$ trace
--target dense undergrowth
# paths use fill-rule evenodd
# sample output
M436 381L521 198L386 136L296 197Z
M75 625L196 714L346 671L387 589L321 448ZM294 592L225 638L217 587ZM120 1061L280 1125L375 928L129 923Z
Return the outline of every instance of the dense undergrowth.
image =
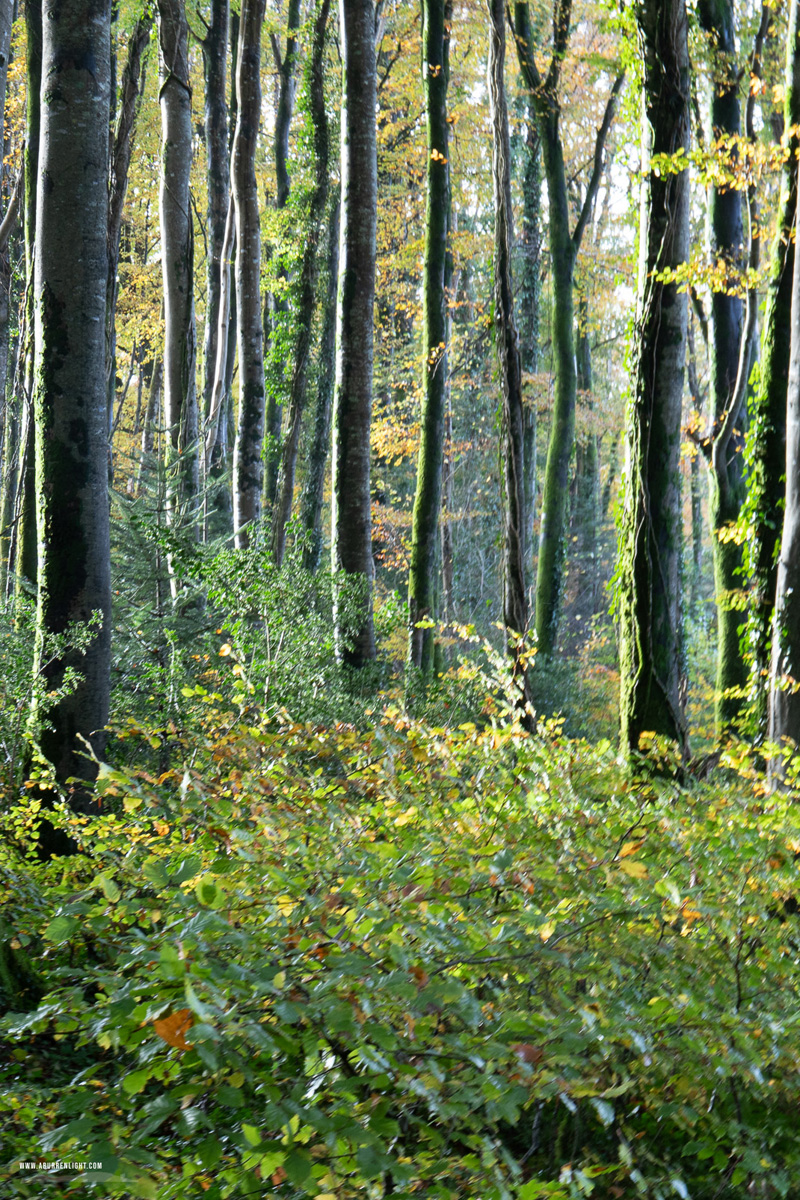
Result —
M3 1017L0 1023L0 1117L6 1196L210 1197L457 1197L462 1198L791 1196L800 1173L796 867L800 819L793 798L768 796L732 749L712 783L633 779L609 747L567 740L555 722L528 736L503 712L498 683L479 722L433 727L386 700L363 725L301 723L264 707L227 641L217 670L184 691L184 727L158 730L129 719L108 754L126 767L99 771L100 817L63 816L84 853L42 864L29 853L36 808L29 800L2 814ZM30 1172L19 1162L102 1162L101 1171Z

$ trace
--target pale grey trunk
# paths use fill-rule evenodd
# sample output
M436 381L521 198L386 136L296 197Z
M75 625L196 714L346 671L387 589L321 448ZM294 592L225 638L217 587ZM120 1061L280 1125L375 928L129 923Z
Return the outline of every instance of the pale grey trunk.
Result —
M84 677L76 689L50 712L40 736L41 748L63 783L70 776L88 777L94 770L77 738L85 738L102 755L108 716L110 672L110 581L105 368L105 305L108 261L107 247L110 69L110 0L44 0L39 170L34 273L35 288L34 399L36 422L36 476L39 577L35 673L44 677L47 691L59 687L69 666ZM85 653L53 658L47 635L65 632L73 622L88 622L98 612L102 623Z
M332 567L336 576L335 615L336 652L339 659L358 668L376 656L372 602L374 571L371 538L370 443L373 373L373 319L377 215L376 78L374 31L374 5L372 0L340 0L341 51L343 60L340 271L337 307L336 372L333 425L332 534ZM353 629L344 628L342 591L347 579L361 584L358 613Z
M236 264L235 269L239 358L239 413L233 465L233 508L235 544L239 548L245 548L251 539L251 527L260 517L263 476L262 454L265 398L263 344L260 293L261 241L255 159L261 100L260 73L260 44L265 0L243 0L240 20L239 45L236 79L238 108L231 169L232 194L236 213Z
M164 355L164 412L166 432L167 504L168 519L174 525L193 521L199 487L198 417L195 381L196 341L193 289L193 232L189 190L192 153L191 89L188 59L188 33L183 0L157 0L160 47L160 95L162 126L162 155L160 189L160 211L165 322Z

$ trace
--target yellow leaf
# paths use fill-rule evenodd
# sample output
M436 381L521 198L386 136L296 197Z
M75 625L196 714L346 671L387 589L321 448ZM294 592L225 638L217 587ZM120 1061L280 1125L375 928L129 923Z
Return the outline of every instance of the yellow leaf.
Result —
M647 877L648 873L646 865L639 861L632 861L628 862L619 862L619 868L631 877L641 879Z
M645 838L635 841L631 841L624 843L624 844L619 852L618 858L623 858L627 857L636 852L644 843Z
M540 936L543 941L548 941L555 929L555 921L548 921L540 928L539 933Z
M230 655L232 652L232 648L230 644L226 643L219 649L219 655L224 657Z

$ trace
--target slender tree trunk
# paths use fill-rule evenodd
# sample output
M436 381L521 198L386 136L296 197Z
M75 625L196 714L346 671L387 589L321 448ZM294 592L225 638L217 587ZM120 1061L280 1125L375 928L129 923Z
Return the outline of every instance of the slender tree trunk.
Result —
M303 564L314 573L319 567L322 556L322 513L326 467L330 445L331 419L335 372L336 315L339 271L340 198L338 190L331 200L328 232L327 275L319 352L320 369L318 374L315 418L301 505L301 520L308 537L308 542Z
M620 602L621 738L624 749L636 751L645 732L659 733L688 748L682 696L680 439L687 314L686 296L675 285L661 282L657 272L683 265L688 259L689 225L689 171L666 175L649 169L651 155L689 151L689 65L685 0L642 0L636 11L643 64L643 161L646 165L641 206L639 303L637 321L637 355L633 392L628 417L627 479L625 505L620 541Z
M524 687L525 670L519 659L518 646L514 638L527 632L528 616L525 576L524 479L524 445L521 365L514 309L511 258L514 237L510 177L510 148L504 77L505 69L505 8L503 0L491 0L488 79L493 137L494 247L494 320L502 405L503 516L503 612L510 650Z
M198 416L195 382L196 341L193 289L194 247L189 190L192 149L191 94L188 58L188 36L184 0L158 0L160 54L160 94L162 125L162 163L160 193L160 209L165 320L164 359L164 411L166 431L167 517L173 526L194 522L199 485Z
M575 352L573 289L576 258L590 217L603 171L604 146L624 80L624 73L615 80L595 142L593 169L575 231L570 231L568 191L561 130L559 89L561 66L569 40L571 20L571 0L556 0L553 12L553 52L547 75L542 79L537 67L527 2L517 1L514 8L516 36L520 67L537 113L548 197L552 298L552 338L555 373L555 395L543 490L536 588L536 633L540 655L551 655L556 648L563 584L569 488L569 471L574 441L577 382Z
M373 319L375 280L377 189L375 23L373 0L340 0L340 35L343 69L341 168L342 191L339 288L337 306L336 366L333 425L332 534L332 567L336 577L334 614L337 657L349 666L360 667L376 657L372 600L373 575L370 476L370 437L373 377ZM344 590L348 581L360 585L352 628L346 628Z
M433 672L435 633L438 551L448 367L446 287L448 218L450 206L450 181L447 112L447 91L449 79L449 32L452 10L445 0L424 0L422 67L427 126L425 256L423 276L423 387L420 440L413 519L409 576L409 664L428 676Z
M285 51L282 57L278 39L272 34L271 43L279 78L279 85L273 145L276 175L276 209L281 212L288 204L291 188L291 180L289 172L289 138L296 94L296 77L299 49L297 34L300 22L300 0L289 0L287 16L287 33ZM283 362L274 363L272 386L268 389L266 415L266 447L265 500L268 507L272 509L276 500L281 457L281 440L283 417L282 391L283 375ZM279 347L283 339L274 337L273 324L288 318L288 306L283 296L273 296L265 307L265 328L270 328L272 342Z
M692 533L692 562L690 588L690 610L695 617L699 615L701 595L704 526L702 508L701 454L698 448L691 457L690 472L691 525ZM693 325L693 320L690 316L687 328L687 373L690 397L699 419L702 412L702 399L699 386Z
M260 291L261 242L255 160L261 101L260 73L261 33L264 15L264 0L243 0L240 22L237 70L237 121L233 147L231 179L237 229L235 268L239 357L239 416L234 455L233 504L235 545L243 549L250 543L251 527L260 517L263 480L262 450L264 435L265 386Z
M110 571L105 370L105 307L108 266L107 242L110 85L110 0L45 0L43 25L42 94L35 258L35 380L37 525L39 533L39 583L34 674L43 677L47 691L59 688L69 667L81 672L82 682L49 713L39 738L44 755L54 764L59 781L93 774L77 737L84 737L101 755L108 712L110 681ZM65 633L73 622L87 622L98 612L101 622L85 652L53 656L47 635Z
M578 557L578 591L577 610L583 623L583 631L588 633L588 622L595 610L597 587L597 544L599 500L599 462L597 434L590 428L584 435L577 460L577 493L576 514ZM591 345L589 335L589 306L585 291L580 290L578 301L578 324L576 342L577 386L584 399L587 410L591 411L593 404L591 396L593 383L592 378Z
M153 453L155 445L155 434L159 424L163 384L163 357L159 353L153 363L148 400L141 435L141 455L139 465L138 480L137 487L141 490L144 473L148 460Z
M218 352L220 341L224 342L226 351L230 303L222 296L230 277L230 266L224 260L226 249L229 256L231 247L226 232L229 203L230 156L228 146L227 67L228 32L230 20L230 0L211 0L210 19L202 44L205 81L205 135L207 166L207 290L203 366L203 416L206 447L204 474L207 475L211 452L208 448L212 428L215 440L221 398L215 403L213 394L218 373ZM220 316L224 307L224 320Z
M710 262L724 265L727 275L722 287L711 292L711 408L715 429L731 427L723 446L715 434L710 455L711 482L710 495L711 527L717 613L717 673L715 706L717 731L720 735L738 715L746 672L739 646L738 627L742 619L737 605L733 602L741 584L742 551L738 540L725 536L737 520L744 496L743 461L744 393L740 398L740 409L731 422L725 421L734 399L743 330L744 308L741 297L731 291L731 282L738 282L743 264L743 228L741 191L734 188L714 186L710 187ZM714 136L740 136L739 76L737 72L733 0L702 0L698 7L700 22L713 45L714 70L711 82L711 119Z
M750 664L749 692L757 741L766 737L769 715L769 679L774 605L776 592L781 528L780 514L776 512L775 497L783 494L786 463L786 412L790 357L792 289L794 268L797 203L797 162L800 143L797 132L800 125L800 3L791 0L787 44L784 102L784 119L789 151L781 179L778 230L771 252L758 387L751 403L749 440L750 446L747 511L750 534L747 555L751 587L747 636Z
M297 331L294 347L287 422L272 528L272 549L275 562L280 565L284 557L287 525L291 515L302 419L305 407L319 262L319 241L322 230L329 188L329 134L324 91L324 60L330 0L321 0L317 12L308 71L308 99L314 146L314 185L311 193L298 291Z
M15 491L16 528L13 535L13 565L19 587L25 581L35 586L38 574L35 467L33 404L34 249L35 243L40 131L40 100L42 69L42 0L26 0L25 9L27 38L26 61L27 87L26 116L26 136L24 152L25 199L24 206L24 224L26 275L26 288L22 358L24 368L17 380L21 393L17 402L20 409L19 422L19 473Z
M539 340L541 284L541 149L533 103L527 96L522 189L522 225L519 243L520 275L518 293L518 318L522 374L535 375L539 368ZM524 525L526 553L526 572L533 570L534 532L536 487L537 407L531 397L523 406L524 466Z
M769 741L779 746L789 745L795 753L800 741L800 256L795 253L793 267L793 294L791 320L791 357L788 384L786 424L785 499L783 528L778 566L771 663ZM774 758L770 763L770 775L776 783L784 774L785 764L781 758Z
M109 444L113 435L113 403L115 396L116 358L116 315L118 288L118 270L123 209L127 192L129 170L135 127L144 86L142 58L150 38L153 22L152 16L148 13L138 21L129 37L126 62L121 80L121 103L111 153L109 188L108 249L108 272L105 329L106 333L106 381L109 409L108 416Z

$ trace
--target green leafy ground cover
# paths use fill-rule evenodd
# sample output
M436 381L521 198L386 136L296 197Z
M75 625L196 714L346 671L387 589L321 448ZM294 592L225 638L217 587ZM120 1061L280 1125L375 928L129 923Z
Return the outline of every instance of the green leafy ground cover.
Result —
M610 745L570 742L554 724L529 737L502 715L450 729L413 721L388 703L367 729L294 723L198 687L186 689L187 726L168 735L169 770L154 768L168 733L127 725L128 769L101 769L102 816L67 818L84 854L38 864L27 849L36 809L29 801L2 816L0 918L5 945L0 978L0 1118L4 1197L319 1197L566 1198L792 1196L800 1177L797 865L800 817L792 796L766 796L746 763L729 754L715 782L637 781L621 768ZM100 1172L29 1172L18 1165L34 1160L102 1162Z

